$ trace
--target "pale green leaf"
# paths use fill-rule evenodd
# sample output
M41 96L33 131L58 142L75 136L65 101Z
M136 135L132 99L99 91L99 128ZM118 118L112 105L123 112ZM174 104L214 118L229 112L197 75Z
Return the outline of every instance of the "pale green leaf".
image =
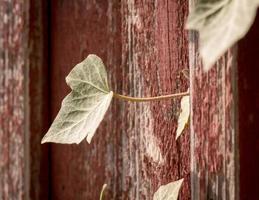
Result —
M179 192L184 179L180 179L180 180L172 182L168 184L160 186L158 190L155 193L153 197L153 200L177 200L178 198Z
M111 102L113 96L113 92L109 90L107 79L107 74L103 63L101 59L95 55L89 55L85 60L74 67L66 78L67 84L71 87L72 91L66 96L62 102L61 108L50 128L42 140L42 143L48 142L63 143L79 143L86 137L89 144L96 130L103 118Z
M199 0L196 5L196 6L190 13L186 26L189 29L193 29L199 31L200 43L199 49L203 62L205 70L209 70L211 67L226 51L229 48L246 34L251 26L255 18L258 5L259 5L259 0Z
M178 125L176 133L176 141L179 136L180 136L183 131L185 127L188 122L190 114L190 97L189 95L187 96L182 97L181 102L181 110L178 120Z

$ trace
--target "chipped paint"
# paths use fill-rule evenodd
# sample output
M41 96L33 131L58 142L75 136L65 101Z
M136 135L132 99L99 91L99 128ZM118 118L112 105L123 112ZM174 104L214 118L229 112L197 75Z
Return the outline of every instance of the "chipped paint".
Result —
M64 78L71 68L90 53L94 53L101 57L106 65L111 86L115 92L133 96L153 96L183 91L187 90L187 80L179 76L181 70L188 68L188 36L184 29L184 20L187 16L188 8L187 1L183 2L179 0L167 3L160 1L145 1L125 0L120 2L114 1L109 1L105 3L98 1L87 2L82 0L74 1L51 1L52 15L51 33L52 43L52 58L51 65L53 86L51 99L53 118L59 109L61 101L68 91ZM52 169L52 198L85 199L97 199L101 188L105 182L108 186L106 192L108 199L151 199L158 186L184 177L186 181L183 185L181 200L188 200L190 195L189 186L189 137L187 128L177 143L175 139L175 135L177 123L177 113L180 108L179 100L171 100L139 104L126 102L115 99L91 144L82 143L78 146L69 146L53 145L51 149ZM67 15L68 9L71 15Z
M159 140L155 137L154 132L154 120L150 107L151 106L147 103L140 108L140 113L142 113L140 120L140 126L139 124L140 129L139 131L140 137L140 141L142 141L141 145L143 149L143 155L140 156L146 157L152 161L150 162L156 162L158 166L163 164L164 163L164 159L161 152L159 145Z
M158 1L154 2L150 2L146 1L141 3L133 0L129 0L122 3L122 33L122 53L123 51L122 63L128 65L123 70L124 77L123 84L123 89L124 93L132 96L152 96L172 93L179 91L186 90L186 83L178 76L181 69L188 68L188 61L186 55L188 51L187 40L187 34L183 32L184 24L180 22L186 16L188 5L179 2L167 3ZM128 177L123 184L123 188L128 194L123 198L136 199L151 199L158 186L180 178L184 176L187 180L184 185L182 199L188 199L190 192L188 189L189 157L188 153L189 145L188 134L180 138L182 145L179 149L174 139L177 123L177 111L180 104L178 100L155 102L140 104L135 104L127 103L125 110L125 117L127 121L123 149L123 175ZM181 159L184 155L188 156L182 160Z
M201 62L198 56L197 45L198 47L198 36L194 32L190 33L190 50L190 72L191 83L190 87L191 97L191 106L192 110L191 117L191 167L192 175L191 179L192 191L192 199L221 199L226 200L238 198L237 194L238 186L236 181L237 171L237 159L236 155L237 143L237 132L234 120L236 113L235 106L236 102L235 93L236 80L233 75L236 69L235 56L236 58L236 51L234 48L229 50L208 73L203 73Z

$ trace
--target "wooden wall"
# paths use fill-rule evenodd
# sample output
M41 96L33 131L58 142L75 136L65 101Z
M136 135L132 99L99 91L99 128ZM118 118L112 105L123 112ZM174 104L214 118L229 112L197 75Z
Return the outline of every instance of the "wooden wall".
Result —
M28 31L27 24L28 22L26 13L28 4L22 1L1 1L0 4L0 82L0 199L25 199L25 192L28 188L28 181L26 178L28 163L28 159L24 158L28 151L28 138L26 134L26 128L27 118L26 112L28 108L27 103L27 94L28 94L26 78L28 74L27 62L28 48Z
M258 62L255 58L258 51L258 19L246 38L226 53L209 73L203 73L198 53L198 34L184 30L184 25L189 9L188 1L114 0L109 1L63 0L48 1L42 0L6 0L0 2L0 32L0 199L98 199L102 184L107 183L106 199L152 199L153 194L160 185L185 177L179 200L214 199L257 199L258 161L256 154L258 147L258 87L257 74ZM69 91L64 79L73 66L91 53L99 55L106 63L111 88L118 93L133 96L153 96L187 91L189 85L191 93L191 115L190 124L179 139L175 141L177 118L180 111L179 99L175 99L148 103L130 103L115 99L90 145L85 141L78 145L45 144L40 146L40 141L59 109L63 98ZM184 69L190 69L190 81L181 74Z
M94 53L103 58L107 67L112 89L119 93L135 96L152 96L186 91L188 80L181 76L181 71L188 68L188 33L184 30L184 21L188 12L188 4L177 1L170 3L163 1L156 2L150 1L123 1L119 3L115 1L108 1L110 3L77 1L54 1L51 5L52 10L51 29L51 40L52 98L53 118L60 107L61 100L68 91L64 78L74 65L79 62L90 53ZM104 183L108 183L109 198L120 199L151 199L153 194L160 185L185 177L184 187L182 191L182 199L190 198L189 181L189 138L188 131L175 143L175 137L177 118L179 111L179 99L150 103L131 103L115 100L91 145L87 145L86 140L79 145L52 145L51 149L52 183L52 194L55 199L73 198L80 199L97 199L101 188ZM67 14L68 10L70 14L68 18Z
M28 64L29 72L28 85L29 91L28 98L29 110L28 125L29 132L27 133L29 136L29 155L30 162L29 169L30 173L28 178L30 182L30 187L29 194L31 199L46 199L50 198L50 187L51 183L50 178L50 156L49 145L40 145L41 139L48 129L51 123L50 94L51 83L50 78L50 61L49 57L50 51L50 39L49 34L50 14L49 16L50 6L47 0L30 0L29 5L29 27L28 25L29 33L29 55Z

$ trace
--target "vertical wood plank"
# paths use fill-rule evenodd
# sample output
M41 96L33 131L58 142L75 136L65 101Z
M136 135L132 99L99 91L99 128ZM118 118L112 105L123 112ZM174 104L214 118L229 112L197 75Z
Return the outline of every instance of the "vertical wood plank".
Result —
M129 0L127 1L122 1L122 45L123 89L122 93L134 96L154 96L175 93L187 90L188 85L188 81L181 76L181 71L188 68L188 36L186 31L184 31L184 24L188 10L188 1L139 1ZM185 181L182 190L180 199L190 199L189 178L189 141L188 128L183 134L176 143L175 136L179 111L179 99L171 99L173 100L137 104L133 103L122 103L125 105L122 138L123 136L123 151L122 170L123 190L128 192L124 194L122 199L152 199L154 192L158 189L160 185L174 181L184 177Z
M191 95L191 121L190 125L191 133L191 181L192 199L198 200L209 199L213 200L218 199L228 200L231 199L238 199L238 170L237 165L238 161L237 150L238 146L237 139L236 117L237 99L236 89L237 85L236 76L236 48L229 50L208 73L203 72L201 61L198 54L198 37L196 33L190 32L190 71L191 85L190 89Z
M102 58L107 67L109 78L114 90L120 90L120 81L122 77L120 72L121 56L120 23L120 3L117 1L87 1L83 0L69 1L51 1L51 51L52 95L51 99L52 105L52 120L60 108L61 101L69 90L65 83L65 77L74 65L82 61L88 54L92 53L96 54ZM123 119L120 114L121 110L119 105L114 102L97 132L90 145L85 140L79 145L69 145L51 144L51 166L52 188L51 195L53 199L98 199L103 184L107 182L108 188L105 194L108 194L107 199L119 199L121 195L120 168L120 163L121 157L120 152L121 140L120 123Z
M29 105L30 109L26 112L29 112L29 126L27 131L30 135L29 137L30 143L24 145L29 145L29 149L28 156L30 161L29 172L29 179L27 183L30 188L29 194L31 199L48 199L49 195L50 180L49 171L50 166L49 159L49 145L41 145L41 139L48 128L50 124L50 110L49 91L51 86L49 68L48 48L49 44L48 32L49 8L48 1L44 0L30 0L29 19L29 44L30 48L28 66L29 64Z
M259 149L259 128L258 124L259 120L259 81L258 83L259 65L258 53L259 51L259 42L258 38L259 32L259 16L258 14L252 27L246 36L238 44L238 81L238 94L239 100L238 104L239 122L239 143L240 147L239 151L240 159L240 200L253 199L258 199L259 177L259 155L258 157Z
M51 1L52 12L51 25L51 36L52 102L53 119L60 107L61 100L69 90L65 83L64 78L75 64L81 61L90 53L95 53L103 59L107 67L110 82L113 90L119 93L135 96L152 96L186 91L188 86L188 80L181 75L181 71L188 68L188 35L184 28L184 23L188 10L188 1L136 1L132 0L103 2L95 1L90 2L81 0L73 1L60 1ZM90 146L85 141L78 145L67 145L51 144L51 155L52 199L98 199L101 187L104 183L108 184L107 194L109 199L152 199L154 193L161 184L165 184L183 177L185 178L184 186L181 193L181 199L190 199L189 179L190 175L189 166L189 141L188 128L176 143L175 137L178 115L180 111L180 99L146 103L133 103L125 102L115 99Z
M28 1L21 1L9 0L9 1L0 1L0 82L0 163L0 199L26 199L25 192L28 189L24 183L26 182L25 173L25 154L26 150L24 144L26 140L25 137L25 107L26 103L25 94L25 85L27 54L27 48L28 32L27 23Z

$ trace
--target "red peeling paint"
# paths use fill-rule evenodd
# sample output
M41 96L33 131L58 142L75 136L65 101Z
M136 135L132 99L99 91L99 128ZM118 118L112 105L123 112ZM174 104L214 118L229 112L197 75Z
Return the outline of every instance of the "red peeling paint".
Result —
M81 1L53 1L51 5L52 10L51 27L51 46L52 54L51 58L52 80L52 97L53 119L59 109L61 100L69 90L65 84L64 78L74 65L79 62L90 53L94 53L100 56L106 64L111 85L116 92L133 96L151 96L181 92L185 92L189 81L181 75L181 71L188 68L188 33L184 29L184 24L188 11L188 3L180 1L173 2L161 1L123 1L119 3L112 1L106 3L95 1L91 2ZM177 120L180 109L179 99L150 103L130 103L115 99L90 146L85 141L79 145L61 145L53 144L51 148L52 197L56 199L97 199L101 188L104 183L108 184L107 195L112 199L151 199L154 193L160 185L183 178L185 179L180 199L190 199L189 142L188 128L176 143L175 140Z
M236 52L235 48L230 50L219 60L215 66L211 68L209 72L204 72L199 58L197 46L198 46L198 38L195 33L191 33L190 54L190 61L191 87L190 89L191 95L191 173L192 199L221 199L228 200L238 198L238 184L237 180L238 168L238 158L236 155L236 150L238 146L237 141L238 134L236 124L236 110L237 98L235 89L237 83L236 74Z

